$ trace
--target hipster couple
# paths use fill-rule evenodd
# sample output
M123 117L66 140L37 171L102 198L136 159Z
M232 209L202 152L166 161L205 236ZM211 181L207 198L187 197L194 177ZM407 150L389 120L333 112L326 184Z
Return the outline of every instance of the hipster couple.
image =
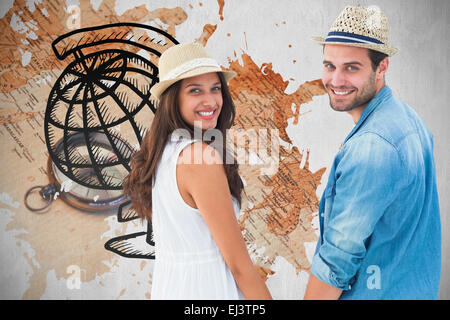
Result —
M312 262L304 299L437 299L441 269L441 229L433 150L433 136L413 109L395 97L384 81L390 58L398 50L387 44L388 24L385 16L378 8L345 7L335 21L326 37L313 39L323 46L323 82L333 110L348 112L355 124L335 157L319 207L320 234ZM214 129L225 137L235 118L235 108L227 84L236 74L232 71L224 71L200 44L178 44L166 50L159 59L159 82L151 88L151 98L157 108L151 127L131 162L132 170L124 181L124 191L131 199L135 209L141 217L152 222L156 257L152 279L151 299L271 299L271 294L249 255L238 221L243 183L238 173L238 163L226 160L225 142L220 149L198 139L183 136L173 140L173 133L180 130L205 132Z

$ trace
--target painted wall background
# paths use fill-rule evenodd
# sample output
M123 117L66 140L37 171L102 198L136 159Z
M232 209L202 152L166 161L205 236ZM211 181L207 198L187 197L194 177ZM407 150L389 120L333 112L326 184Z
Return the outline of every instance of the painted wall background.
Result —
M4 32L12 30L0 45L2 68L0 72L1 152L0 215L0 299L149 299L153 260L124 258L105 250L102 244L116 236L146 230L146 226L136 221L120 225L114 213L88 214L69 208L61 201L55 201L48 212L40 214L30 213L23 204L23 195L30 186L48 183L40 167L46 167L45 147L27 126L27 115L15 113L18 98L24 98L23 86L10 88L7 76L15 68L31 68L30 76L21 75L31 83L41 85L32 92L37 99L30 98L36 111L43 114L48 94L58 74L66 64L45 65L45 55L39 56L32 46L39 44L51 55L50 41L74 28L81 28L97 24L134 20L167 29L180 42L201 41L224 68L239 69L245 77L230 87L236 96L244 87L248 100L259 96L251 91L247 81L251 74L257 74L256 80L270 84L281 90L274 95L284 104L282 123L287 137L280 144L301 158L296 164L318 182L314 192L319 199L327 178L329 165L352 125L351 117L331 111L327 98L319 88L305 83L321 78L322 49L311 40L312 36L327 34L329 27L345 5L377 5L386 13L390 24L390 43L401 50L390 60L390 68L386 78L395 95L413 107L429 127L435 138L435 154L441 210L443 254L440 299L450 299L449 201L447 196L450 190L449 107L449 64L450 2L446 0L358 1L331 0L325 1L138 1L37 1L1 1L0 17ZM257 239L246 236L252 256L259 265L273 296L278 299L302 299L307 280L307 270L314 248L317 232L316 203L314 199L295 218L295 230L270 229L271 224L251 226L252 207L242 213L241 226ZM52 13L52 8L58 8L58 17L48 39L39 33L38 16ZM80 7L79 25L64 8ZM271 245L264 245L260 236L268 227ZM278 119L277 109L269 109L271 113L266 116ZM250 113L244 102L238 111L244 114ZM260 193L256 186L248 191L256 198ZM19 140L24 150L17 150L13 135ZM287 226L293 221L288 218L279 220ZM244 173L250 184L251 168ZM24 151L31 155L32 160L26 161ZM109 10L106 16L97 10ZM281 231L289 233L289 240ZM294 250L291 255L286 248Z

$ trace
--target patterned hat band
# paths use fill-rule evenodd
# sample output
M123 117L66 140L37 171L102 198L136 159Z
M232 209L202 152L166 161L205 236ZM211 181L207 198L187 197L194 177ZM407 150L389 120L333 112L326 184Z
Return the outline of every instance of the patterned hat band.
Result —
M342 32L332 31L334 32L329 32L325 40L325 42L331 42L356 43L375 44L379 44L383 45L384 43L383 42L371 37L355 34L354 33Z
M396 53L398 49L388 44L388 33L389 27L387 18L381 10L375 6L364 7L358 6L347 6L336 19L333 23L326 37L313 37L313 40L322 45L329 44L338 44L347 46L364 48L384 53L390 57Z
M186 62L182 64L171 70L160 79L161 83L163 81L173 80L171 79L176 79L185 73L193 69L200 67L213 67L218 69L216 70L221 70L220 66L218 64L214 59L210 58L198 58Z

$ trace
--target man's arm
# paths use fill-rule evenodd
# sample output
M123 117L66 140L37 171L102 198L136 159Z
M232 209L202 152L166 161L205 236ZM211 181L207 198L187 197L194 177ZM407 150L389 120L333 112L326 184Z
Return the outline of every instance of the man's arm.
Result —
M327 284L321 281L317 278L310 272L310 275L306 290L304 297L304 300L337 300L340 296L343 291L335 287Z
M334 185L325 190L325 205L322 213L327 219L316 251L311 263L311 275L304 299L334 299L340 297L342 290L351 290L351 284L357 280L356 276L366 255L370 238L376 226L398 194L406 185L408 175L402 163L396 148L378 135L369 132L354 137L344 145L340 160L336 166ZM326 206L326 200L331 202Z

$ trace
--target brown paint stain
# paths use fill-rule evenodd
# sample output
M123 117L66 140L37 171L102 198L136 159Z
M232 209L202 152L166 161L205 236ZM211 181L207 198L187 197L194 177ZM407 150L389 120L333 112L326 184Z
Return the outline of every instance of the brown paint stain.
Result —
M206 46L207 42L212 35L215 31L217 29L217 25L206 24L203 28L203 31L201 36L194 41L197 42L203 45L204 46Z
M243 215L240 220L241 227L247 230L246 241L256 244L257 248L266 247L264 255L270 258L268 262L259 261L259 270L264 279L275 273L269 269L276 256L283 256L298 270L305 270L309 267L302 243L317 240L310 224L312 213L318 208L315 191L325 168L314 173L310 171L307 159L304 167L300 168L303 155L294 147L288 149L280 147L281 156L279 171L272 176L259 177L259 167L246 165L240 166L241 174L248 183L243 200ZM67 277L66 268L74 263L87 272L83 275L83 281L92 281L99 275L119 265L116 255L104 249L105 238L100 239L101 235L111 230L104 215L94 215L83 213L68 206L60 200L54 202L49 210L41 214L30 213L21 205L6 230L23 229L28 231L15 237L28 242L35 251L33 258L25 254L25 258L34 271L29 279L30 288L24 294L23 299L39 299L45 291L47 271L54 269L58 279ZM18 0L0 21L5 45L0 48L0 87L5 93L20 88L30 79L45 69L62 71L69 62L57 60L51 49L51 43L56 37L69 31L66 26L67 15L62 14L64 4L54 0L49 0L37 3L35 12L31 14L26 7L25 0ZM238 72L238 76L230 82L230 90L236 104L237 112L235 128L278 129L283 140L292 143L286 132L287 120L294 117L294 124L298 124L301 105L312 100L313 96L325 94L320 80L305 82L292 94L284 94L289 81L285 81L279 74L273 72L271 63L266 63L258 67L247 54L242 54L243 66L237 61L230 61L230 69ZM81 1L80 8L83 14L81 27L103 23L126 21L144 22L158 18L168 26L168 32L175 36L175 27L186 20L187 15L181 8L161 9L150 12L143 6L126 11L122 16L116 16L113 3L103 1L97 11L93 10L89 2ZM45 175L39 175L38 167L27 170L14 170L14 174L7 174L6 169L27 167L22 163L7 163L0 173L14 199L22 199L27 189L35 185L49 183ZM33 19L38 22L37 40L25 39L25 34L20 34L12 30L9 24L13 13L17 14L22 9L20 16L24 23ZM6 122L17 123L34 117L32 113L21 113L12 109L0 116ZM18 47L31 52L33 57L28 65L22 66ZM205 25L206 36L201 40L206 42L218 26ZM31 143L38 140L25 130L23 140ZM47 159L43 153L36 155L36 163L45 163ZM126 234L126 224L113 231L117 235ZM219 0L219 16L223 20L224 0ZM41 89L43 97L48 97L50 86ZM39 10L45 7L49 13L49 18L44 17ZM24 45L20 40L28 40L31 45ZM35 175L35 181L28 180L31 174ZM111 266L105 265L102 261L111 261ZM38 97L43 107L45 99ZM126 294L123 288L118 298ZM141 262L140 271L147 265ZM99 48L92 48L87 54ZM144 297L150 298L148 291Z
M46 281L49 270L55 270L56 279L68 278L67 267L75 264L85 271L82 280L88 282L118 266L118 260L115 254L105 249L104 245L108 238L107 233L111 236L126 234L127 224L120 225L111 233L111 225L105 220L111 213L90 214L70 207L60 199L55 200L46 211L38 213L31 212L26 209L22 200L27 190L35 185L45 185L49 183L44 167L48 159L40 139L34 134L39 130L43 130L43 112L52 86L57 77L73 59L69 57L61 62L53 52L51 44L57 37L70 31L65 24L69 16L64 9L66 5L62 1L46 0L35 4L36 9L33 13L29 11L25 0L16 0L12 8L0 20L2 31L2 45L0 49L0 90L3 94L1 103L9 105L0 109L0 124L10 126L21 142L33 148L33 165L31 166L25 157L17 158L14 153L16 143L6 135L4 128L0 127L5 143L4 150L13 150L5 153L0 174L10 196L21 204L8 224L5 230L28 230L15 236L18 241L26 241L33 250L33 255L24 254L24 258L32 269L28 279L29 285L21 299L39 299L48 287ZM88 1L80 1L81 21L81 28L95 25L130 21L141 23L158 19L168 26L166 31L175 37L175 27L185 21L187 16L182 8L160 9L149 12L144 5L127 11L117 17L113 1L103 1L96 12ZM19 17L25 24L33 20L37 22L38 28L35 32L37 40L26 38L26 34L14 31L10 24L13 14ZM32 58L25 67L21 62L22 56L19 49L31 52ZM26 104L33 93L32 105L36 109L20 111L18 107L27 108ZM101 48L93 47L83 52L86 55L97 50L115 47L107 45ZM135 47L123 47L124 50L135 52L141 49ZM133 30L136 35L147 35L146 31ZM42 81L47 75L51 75L51 82ZM42 12L44 7L50 16L45 17ZM152 46L150 39L143 43ZM124 289L118 297L126 293ZM146 265L141 262L141 269ZM109 265L103 262L108 261Z
M125 288L121 290L118 297L116 298L117 300L121 298L125 293L126 292L126 288Z
M246 33L244 30L244 34L245 46L246 51L248 51L248 46Z
M35 4L36 9L33 13L29 11L25 0L16 0L12 8L0 20L0 27L2 31L2 44L0 48L0 90L6 93L25 85L27 80L37 75L42 71L58 69L62 71L74 58L69 57L64 61L59 60L55 55L52 49L52 42L59 36L75 29L69 29L67 21L72 16L65 11L65 2L54 0L48 0ZM142 23L159 18L165 24L169 26L166 31L174 37L176 32L176 26L182 23L187 19L187 15L183 9L179 7L168 9L164 8L149 12L144 5L126 11L120 16L115 15L114 2L103 1L96 12L89 1L80 1L79 7L80 11L80 28L102 24L133 21L131 22ZM34 20L38 26L36 30L28 26L28 32L33 31L37 39L27 38L27 32L18 32L13 29L10 24L13 15L20 18L26 27ZM123 44L112 43L88 48L83 51L84 55L100 50L125 46L125 51L138 52L140 48ZM133 32L135 39L147 35L146 31L136 28L128 28L122 27L115 32ZM31 52L31 60L27 65L22 66L22 52ZM67 42L68 46L76 45L81 36L74 36L73 42ZM149 39L142 43L152 48L155 44ZM41 12L44 7L48 11L48 18ZM88 32L83 39L89 38Z
M244 92L258 95L268 103L265 108L257 108L254 106L247 106L237 111L237 119L242 118L242 114L246 113L249 107L251 107L253 113L257 109L262 113L273 112L273 117L271 120L276 124L272 127L279 129L281 138L288 143L292 143L285 130L287 126L287 119L294 117L294 124L298 123L300 105L312 101L313 96L326 94L326 92L320 79L303 83L294 93L287 95L284 92L288 85L288 81L284 81L280 74L275 73L272 69L272 63L263 63L261 67L257 66L246 53L242 54L243 66L240 65L238 61L229 61L230 65L229 69L237 72L239 75L230 81L230 91L234 94L233 98L238 101ZM296 108L295 113L292 112L292 104L295 104Z
M265 248L263 255L269 258L266 263L262 258L258 263L264 278L267 278L267 272L277 256L282 256L295 267L297 271L310 269L303 243L318 240L311 225L312 215L318 208L318 200L315 192L326 169L323 168L314 173L309 170L309 152L302 155L294 145L290 150L280 145L280 161L278 171L272 176L259 176L259 166L240 165L240 173L247 182L242 208L243 214L240 219L241 228L246 230L245 239L258 248ZM320 80L305 82L292 94L285 93L289 81L285 81L280 74L273 72L271 63L263 63L259 68L247 54L243 53L241 57L243 64L236 60L229 59L229 69L239 74L229 82L229 87L236 106L237 112L234 128L249 129L278 129L280 138L292 145L292 141L286 133L289 118L294 118L294 124L297 124L301 105L312 100L313 96L326 94ZM300 167L303 157L306 157L304 167ZM294 112L291 108L295 105Z
M219 12L220 20L224 20L223 13L224 4L224 0L217 0L217 1L219 5Z
M282 147L280 156L284 158L277 173L266 183L273 188L271 193L266 196L262 202L254 206L251 210L256 210L266 208L271 208L267 217L267 226L270 232L282 236L286 236L295 230L300 223L300 225L307 221L300 219L301 209L307 208L312 212L318 209L318 200L316 196L316 190L320 182L322 175L325 171L324 167L315 173L309 172L308 163L309 151L306 156L307 158L304 169L299 168L299 161L303 157L294 146L290 151Z

